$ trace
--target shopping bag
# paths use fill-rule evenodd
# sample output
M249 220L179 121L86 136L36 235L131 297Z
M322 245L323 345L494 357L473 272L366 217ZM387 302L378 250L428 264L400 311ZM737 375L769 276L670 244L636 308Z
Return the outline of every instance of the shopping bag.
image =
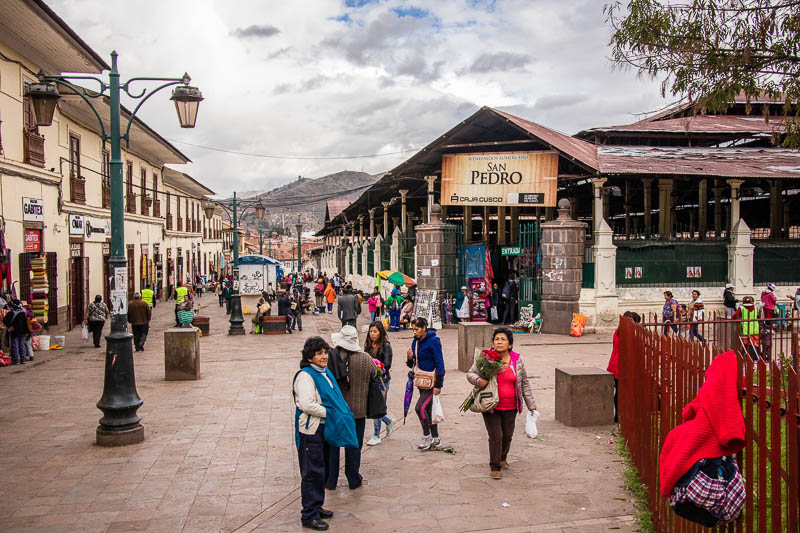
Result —
M526 417L526 423L525 430L527 437L532 438L536 438L538 434L537 421L540 415L538 411L534 410L533 412L529 411Z
M443 411L439 397L440 396L434 393L432 402L431 419L431 424L438 424L444 421L444 416Z
M586 324L588 317L584 315L576 313L573 313L573 318L570 327L570 335L574 337L580 337L582 334Z
M493 322L498 320L498 314L497 307L493 305L490 309L490 318Z
M87 325L83 325L81 335L82 340L84 341L88 341L89 337L89 332L88 327Z

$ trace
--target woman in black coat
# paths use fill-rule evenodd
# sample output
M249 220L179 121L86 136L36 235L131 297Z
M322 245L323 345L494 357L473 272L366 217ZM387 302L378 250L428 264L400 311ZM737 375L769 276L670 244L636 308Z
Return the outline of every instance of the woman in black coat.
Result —
M278 298L278 316L285 316L287 333L292 333L294 322L294 314L291 306L292 302L289 296L288 292L284 291Z
M380 361L384 364L383 387L384 397L388 396L388 391L391 377L390 372L393 354L391 345L388 340L386 331L381 321L374 321L369 325L368 334L365 342L364 351L371 357ZM387 415L374 421L374 433L367 443L370 447L381 443L380 433L382 421L386 426L386 432L385 437L389 436L393 428L394 420Z

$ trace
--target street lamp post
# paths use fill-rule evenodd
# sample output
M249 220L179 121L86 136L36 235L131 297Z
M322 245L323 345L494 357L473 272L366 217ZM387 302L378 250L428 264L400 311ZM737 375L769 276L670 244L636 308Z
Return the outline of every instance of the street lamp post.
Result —
M239 207L242 214L253 206L258 220L263 220L265 215L265 208L260 200L254 200L242 202L238 200L236 192L234 192L231 202L209 199L204 202L203 208L207 219L212 219L216 205L225 210L233 224L233 291L231 297L231 313L229 335L245 335L243 324L244 320L242 315L241 298L239 291L239 242L238 229Z
M300 217L298 214L298 223L296 224L297 238L298 238L297 245L297 265L296 272L300 275L301 265L301 239L302 225L300 222Z
M203 100L200 90L188 85L192 79L186 74L179 78L134 77L121 84L117 63L117 52L111 52L112 66L108 74L108 83L95 76L53 76L39 75L39 82L30 86L27 93L31 99L37 124L44 127L52 124L55 108L60 95L55 83L68 88L87 103L98 120L103 143L110 140L111 148L110 170L111 200L111 255L109 262L111 285L110 300L111 330L107 340L103 395L96 405L103 413L96 431L96 443L102 446L117 446L137 443L144 441L144 432L137 411L143 402L136 391L132 346L132 334L127 331L127 264L125 252L121 140L126 140L126 147L130 146L130 131L138 110L153 94L169 86L178 85L173 91L171 98L175 103L181 127L194 128L199 102ZM121 132L121 91L140 101L131 114L124 135ZM90 100L107 94L109 98L110 127L107 133L100 113ZM140 81L165 82L154 89L131 92L131 84ZM91 91L69 80L88 80L99 83L100 91Z

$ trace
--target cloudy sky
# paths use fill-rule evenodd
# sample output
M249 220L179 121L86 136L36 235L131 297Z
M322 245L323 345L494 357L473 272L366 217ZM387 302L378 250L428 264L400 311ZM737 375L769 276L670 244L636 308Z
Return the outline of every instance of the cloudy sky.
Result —
M151 99L140 111L142 118L168 139L231 151L280 156L330 157L384 154L420 148L486 104L570 134L588 127L632 122L637 114L662 107L657 81L639 78L635 73L615 70L607 59L609 34L599 0L340 0L266 1L180 0L125 2L102 0L49 0L49 5L102 56L117 50L123 76L178 76L187 71L204 96L195 130L181 130L167 94ZM353 159L274 159L217 152L174 142L194 162L183 169L219 192L274 188L301 175L312 178L347 169L374 173L391 169L412 153Z

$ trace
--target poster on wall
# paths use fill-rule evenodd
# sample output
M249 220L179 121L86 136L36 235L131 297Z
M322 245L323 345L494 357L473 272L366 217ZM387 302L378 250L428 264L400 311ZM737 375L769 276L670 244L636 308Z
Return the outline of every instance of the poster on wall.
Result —
M418 289L415 296L414 318L420 317L425 318L433 329L442 329L441 318L441 314L436 297L436 291L430 290L424 290Z
M23 197L22 200L23 221L28 222L44 222L43 209L43 200L35 198Z
M471 321L475 322L486 321L487 319L487 314L485 305L486 291L487 287L485 279L470 279L470 291L468 296L471 300Z
M625 279L632 279L633 277L633 268L631 267L626 267L625 270Z
M557 197L558 156L556 151L535 151L531 152L514 152L447 154L442 155L441 205L510 206L522 206L526 205L552 207L556 205Z
M239 282L240 280L239 291L241 295L260 295L265 287L265 265L240 264L239 271Z
M25 253L33 253L41 251L41 230L37 229L27 229L24 231L25 249Z
M637 279L641 279L643 276L643 267L639 266L635 267L635 278Z

